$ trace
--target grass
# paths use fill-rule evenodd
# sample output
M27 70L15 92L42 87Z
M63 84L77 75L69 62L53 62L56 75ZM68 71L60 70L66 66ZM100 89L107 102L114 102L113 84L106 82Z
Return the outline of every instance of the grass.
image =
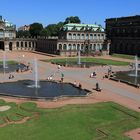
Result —
M12 64L10 65L14 64L17 64L17 62L13 61L7 61L7 64ZM3 61L0 61L0 65L4 64L3 63Z
M111 65L120 66L129 65L129 62L118 61L114 60L107 59L97 58L81 58L81 61L84 62L92 62L98 64L102 64L100 65L104 64L107 65ZM60 59L55 59L43 60L41 60L46 62L61 63L65 63L66 61L69 62L77 62L77 58L67 58L67 60L64 58Z
M135 58L135 56L133 55L120 54L114 54L110 56L114 57L121 58L134 60ZM139 57L139 59L140 59L140 58Z
M112 102L92 104L88 105L68 105L60 108L50 109L43 109L37 108L34 103L27 103L21 104L21 107L17 107L17 105L12 103L4 103L3 101L3 105L8 104L12 105L12 109L4 112L0 112L0 119L2 118L1 115L4 117L4 115L9 117L14 115L14 113L18 113L23 114L30 115L34 112L39 112L39 118L34 118L22 124L16 124L8 125L0 129L0 138L3 140L11 140L12 137L15 140L44 140L42 139L51 140L94 140L98 139L105 140L129 140L131 139L123 135L125 132L140 126L140 113L135 112ZM106 135L96 130L98 129L105 133ZM0 102L2 106L2 101L0 101Z

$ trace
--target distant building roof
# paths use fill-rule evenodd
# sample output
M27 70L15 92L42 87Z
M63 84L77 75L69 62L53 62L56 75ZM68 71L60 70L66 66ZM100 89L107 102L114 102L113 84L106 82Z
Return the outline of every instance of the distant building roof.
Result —
M63 27L63 30L68 31L76 30L79 31L89 30L92 31L104 31L104 29L101 25L91 24L81 24L71 23L67 23L69 24L65 24Z

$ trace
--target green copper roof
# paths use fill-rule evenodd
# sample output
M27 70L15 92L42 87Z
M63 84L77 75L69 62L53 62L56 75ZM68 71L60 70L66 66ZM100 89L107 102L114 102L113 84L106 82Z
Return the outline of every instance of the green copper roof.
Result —
M73 30L82 31L86 30L95 31L102 31L103 33L104 29L104 28L99 25L93 24L83 24L69 23L70 24L66 24L63 26L63 30L72 31Z

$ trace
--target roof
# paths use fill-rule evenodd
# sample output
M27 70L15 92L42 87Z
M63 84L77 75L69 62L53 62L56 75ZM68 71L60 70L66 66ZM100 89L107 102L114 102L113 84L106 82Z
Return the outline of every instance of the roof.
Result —
M89 30L92 31L100 31L104 32L104 28L100 25L92 24L81 24L71 23L67 23L69 24L65 24L63 27L63 30L66 31L74 31L72 30L81 31Z

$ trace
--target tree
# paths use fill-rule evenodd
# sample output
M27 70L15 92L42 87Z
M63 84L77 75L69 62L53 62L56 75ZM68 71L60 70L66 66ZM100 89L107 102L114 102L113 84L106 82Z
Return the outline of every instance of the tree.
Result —
M31 36L29 31L23 31L21 30L16 32L16 37L30 37Z
M81 22L80 18L77 16L70 16L69 18L68 16L65 20L64 24L72 23L76 23L80 24Z
M40 36L49 36L48 30L44 28L45 29L42 29L41 33L40 31Z
M57 25L55 24L50 24L46 27L45 28L47 31L49 36L57 36Z
M41 35L41 32L43 28L43 25L40 23L34 23L30 25L30 30L29 31L32 37L36 36L36 37Z
M58 36L59 32L63 26L65 24L62 22L60 22L56 24L50 24L46 27L45 28L47 31L48 36Z

